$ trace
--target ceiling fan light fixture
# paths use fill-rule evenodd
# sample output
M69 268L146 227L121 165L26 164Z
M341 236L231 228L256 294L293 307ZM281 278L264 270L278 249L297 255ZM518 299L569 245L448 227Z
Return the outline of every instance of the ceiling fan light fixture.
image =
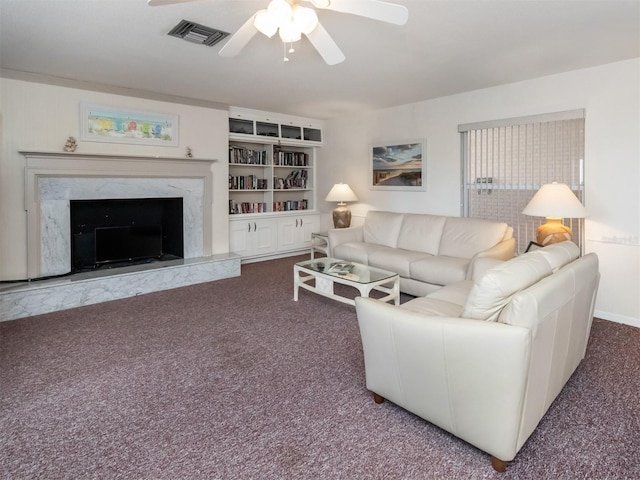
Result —
M286 43L293 43L301 39L302 32L328 65L337 65L345 60L344 54L319 21L315 10L298 6L301 0L271 0L266 10L260 10L247 19L218 52L221 57L232 57L238 55L258 31L269 37L273 36L278 29L283 42L284 60L288 62ZM317 8L355 15L396 25L405 25L408 20L408 10L406 6L383 0L304 0L311 3ZM146 0L149 5L166 5L190 2L195 0ZM189 40L201 42L203 36L198 30L187 37L180 36ZM224 32L217 32L217 40L229 35Z
M315 29L318 24L318 18L315 10L297 5L292 8L292 22L302 33L307 34L311 33Z
M285 0L271 0L267 8L268 13L272 18L275 23L280 27L287 24L291 23L292 13L292 9L290 4Z
M301 38L301 32L299 28L292 23L290 23L286 25L281 25L279 31L279 35L283 43L291 43L299 41Z
M257 30L266 36L270 38L277 32L278 28L278 24L274 20L267 10L264 9L257 12L254 21L254 25Z

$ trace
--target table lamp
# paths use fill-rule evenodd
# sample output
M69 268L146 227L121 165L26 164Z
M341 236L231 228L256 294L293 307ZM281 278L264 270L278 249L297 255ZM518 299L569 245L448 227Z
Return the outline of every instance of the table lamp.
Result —
M350 202L357 201L358 199L350 187L347 184L339 183L334 185L326 197L324 201L333 202L338 202L337 208L333 210L333 222L335 228L346 228L350 226L351 216L351 212L346 206L346 202Z
M554 182L542 186L527 205L522 213L529 216L546 217L546 222L537 228L537 242L543 246L572 239L572 231L570 227L563 224L563 218L586 218L586 209L567 185Z

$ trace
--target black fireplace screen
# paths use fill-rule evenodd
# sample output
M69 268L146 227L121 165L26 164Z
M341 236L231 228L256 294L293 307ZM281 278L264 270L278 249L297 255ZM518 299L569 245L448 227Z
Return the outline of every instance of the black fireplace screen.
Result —
M105 266L112 267L147 262L183 258L184 252L183 223L183 198L145 198L141 199L74 200L70 201L72 272L91 270Z

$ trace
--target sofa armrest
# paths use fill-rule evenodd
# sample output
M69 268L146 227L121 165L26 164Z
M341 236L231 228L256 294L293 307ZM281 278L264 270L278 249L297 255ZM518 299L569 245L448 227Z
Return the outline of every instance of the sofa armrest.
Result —
M515 253L515 238L511 237L502 241L490 248L476 254L471 260L467 272L466 279L468 280L473 279L478 277L478 275L475 271L476 267L476 261L485 258L490 258L502 261L506 261L512 259Z
M358 297L355 301L364 354L366 383L368 389L504 461L513 460L519 448L518 440L529 362L531 337L528 329L498 323L448 317L432 317L387 304L374 299Z
M356 226L347 228L333 229L329 230L328 233L329 256L332 256L333 248L341 244L349 242L362 242L364 237L364 226Z

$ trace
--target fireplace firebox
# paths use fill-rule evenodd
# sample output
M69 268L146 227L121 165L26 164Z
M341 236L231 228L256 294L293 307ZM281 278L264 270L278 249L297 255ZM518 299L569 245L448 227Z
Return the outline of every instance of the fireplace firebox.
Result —
M128 199L70 200L71 237L71 272L84 271L183 258L184 254L183 219L183 198L136 198Z

